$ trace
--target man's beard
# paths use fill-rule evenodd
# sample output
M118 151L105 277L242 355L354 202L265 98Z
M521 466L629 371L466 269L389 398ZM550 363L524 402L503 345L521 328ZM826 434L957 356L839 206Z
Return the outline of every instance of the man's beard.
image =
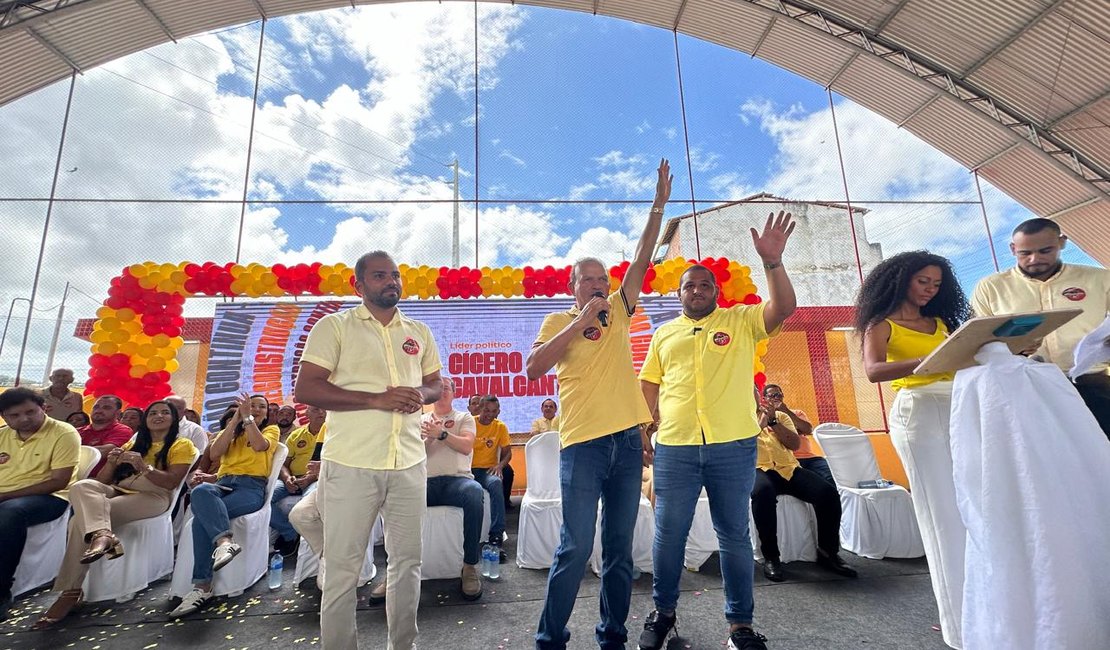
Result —
M378 307L385 309L391 308L397 305L399 301L399 293L397 297L388 297L383 294L378 294L371 297L371 303Z
M1018 270L1027 277L1035 279L1048 278L1056 274L1062 266L1062 262L1058 261L1056 263L1044 271L1039 273L1034 274L1027 271L1019 265Z

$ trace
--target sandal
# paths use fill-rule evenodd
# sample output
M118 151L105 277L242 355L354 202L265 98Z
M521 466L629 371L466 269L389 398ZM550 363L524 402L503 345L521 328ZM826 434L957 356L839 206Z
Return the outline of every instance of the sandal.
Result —
M83 605L83 591L79 589L63 591L51 606L32 626L31 630L45 630L55 626L64 619L75 609Z
M81 564L89 564L98 560L102 557L107 554L111 560L122 556L124 552L121 542L110 530L101 530L94 533L89 547L80 560Z

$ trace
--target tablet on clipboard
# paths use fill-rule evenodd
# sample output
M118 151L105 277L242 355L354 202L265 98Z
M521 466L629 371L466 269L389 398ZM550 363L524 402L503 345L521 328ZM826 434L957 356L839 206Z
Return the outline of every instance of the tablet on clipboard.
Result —
M1044 337L1082 313L1081 309L1066 309L1020 313L972 318L964 323L916 367L913 374L921 375L951 372L977 365L973 357L981 347L987 343L997 341L1005 342L1011 351L1016 354L1040 342Z

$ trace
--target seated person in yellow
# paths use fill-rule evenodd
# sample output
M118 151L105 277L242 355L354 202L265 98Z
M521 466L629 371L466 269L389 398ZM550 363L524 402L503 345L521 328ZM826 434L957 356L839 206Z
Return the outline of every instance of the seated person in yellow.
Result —
M188 438L179 438L179 416L175 407L167 401L155 401L147 407L133 439L108 452L103 466L95 478L78 481L69 488L69 498L75 515L69 521L68 542L62 566L53 587L61 595L32 628L39 630L55 626L83 601L82 588L88 565L107 555L113 560L125 552L113 530L125 523L160 515L170 508L178 488L196 456L196 448Z
M791 495L814 506L817 523L817 564L837 574L848 577L856 577L857 573L840 558L839 532L840 528L841 506L837 488L815 473L801 467L792 452L799 446L799 436L791 418L782 416L769 404L765 403L758 406L760 432L757 439L757 453L756 474L751 498L752 518L755 523L764 559L764 574L770 581L781 582L787 578L781 563L777 537L777 497L781 494Z
M178 618L197 611L212 597L212 575L234 559L243 550L232 538L230 520L258 510L263 506L274 453L279 443L279 431L277 425L267 425L268 401L263 395L244 395L239 400L237 409L226 426L210 444L208 451L211 458L220 462L217 482L198 484L191 493L191 506L194 516L192 527L194 550L193 578L194 588L170 614L171 618Z
M322 442L326 428L327 411L314 406L306 406L308 424L292 431L286 440L288 456L280 474L280 480L271 499L271 514L270 527L279 537L274 543L275 549L288 556L296 552L299 540L297 531L290 523L289 514L296 504L317 488L319 462L313 463L317 440Z
M507 426L495 417L500 412L499 399L491 394L481 398L481 408L477 419L472 461L471 465L474 478L489 493L491 522L489 533L489 543L501 548L505 527L506 500L503 485L503 474L511 458L510 440Z
M541 404L541 409L542 417L534 420L531 424L531 432L535 434L551 431L558 431L559 427L559 420L557 414L558 407L556 403L553 399L547 398Z
M813 427L806 413L799 409L793 409L785 404L783 389L779 385L767 383L763 390L763 397L776 411L779 417L791 419L799 436L799 447L792 452L802 468L816 473L835 486L835 482L830 468L826 459L813 450L812 432Z
M44 397L40 393L24 388L13 388L0 393L0 415L6 424L0 427L0 620L5 619L12 601L13 580L23 552L28 527L55 520L67 511L66 491L79 460L80 438L73 426L46 416Z

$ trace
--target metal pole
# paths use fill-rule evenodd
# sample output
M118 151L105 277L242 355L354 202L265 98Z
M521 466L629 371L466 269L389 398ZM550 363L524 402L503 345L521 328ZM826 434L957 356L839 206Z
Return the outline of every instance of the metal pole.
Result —
M29 304L29 298L17 297L12 299L7 317L4 325L3 334L0 334L0 357L2 357L3 348L6 340L6 336L16 301L27 301Z
M452 256L452 268L459 268L460 262L460 213L459 200L460 196L459 177L459 160L456 158L453 164L454 179L453 184L454 192L453 215Z
M43 230L28 309L28 316L22 339L19 359L17 365L15 381L16 386L20 385L20 380L28 340L32 314L37 294L47 237L55 199L68 123L77 73L76 69L71 75L71 83L69 88L53 178Z
M980 184L979 176L977 171L973 171L976 187L979 199L979 203L986 231L988 244L990 248L993 263L995 272L998 272L1000 269L989 221L985 207L985 203Z
M44 371L43 382L44 385L48 383L49 377L54 360L61 329L64 313L66 300L67 300L70 287L70 283L66 282L65 288L62 301L59 308L52 340L50 346Z
M256 71L252 96L252 110L248 135L246 167L244 177L242 196L241 211L237 240L235 259L236 265L240 262L242 243L250 181L250 175L253 147L253 138L257 107L260 74L266 25L267 20L263 18L261 24L259 46L256 63Z

